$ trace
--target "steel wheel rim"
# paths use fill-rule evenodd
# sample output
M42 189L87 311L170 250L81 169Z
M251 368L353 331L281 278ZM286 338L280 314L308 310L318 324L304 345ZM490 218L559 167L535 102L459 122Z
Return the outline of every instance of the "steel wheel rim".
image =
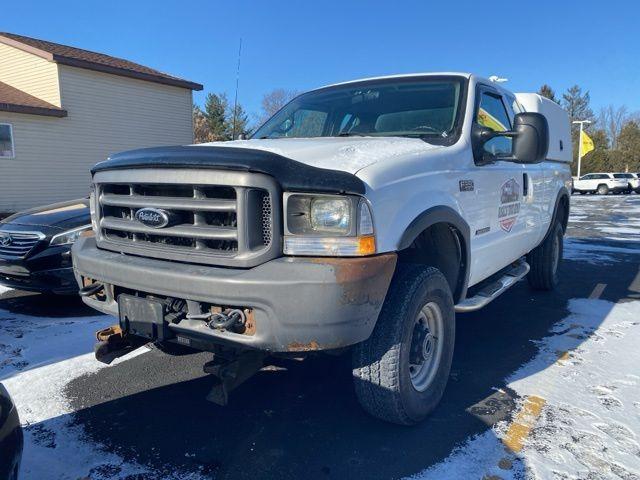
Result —
M411 337L409 357L409 372L412 385L418 392L423 392L431 385L438 371L443 351L443 318L441 308L434 302L430 302L422 307L415 318Z

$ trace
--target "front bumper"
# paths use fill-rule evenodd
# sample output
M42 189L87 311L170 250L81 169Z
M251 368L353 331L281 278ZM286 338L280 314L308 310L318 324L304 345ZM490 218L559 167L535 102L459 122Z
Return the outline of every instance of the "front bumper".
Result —
M77 293L78 287L74 277L71 262L70 246L59 246L46 248L24 258L10 258L0 257L0 284L12 288L29 291L48 292L64 294Z
M194 346L223 344L275 352L295 352L337 349L358 343L369 337L375 325L395 269L397 258L395 253L359 258L327 258L281 257L250 269L236 269L187 264L122 254L97 248L94 238L81 238L73 247L73 260L76 279L81 284L85 276L106 285L106 299L102 300L92 297L82 299L90 306L111 315L118 315L117 295L120 290L195 301L210 304L253 309L255 322L255 332L250 335L209 329L202 320L185 320L169 325L171 332L180 337L195 341Z

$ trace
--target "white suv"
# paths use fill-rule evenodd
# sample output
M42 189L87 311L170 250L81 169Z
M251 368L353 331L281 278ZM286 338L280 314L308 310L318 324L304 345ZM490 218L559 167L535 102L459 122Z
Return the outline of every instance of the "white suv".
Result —
M613 176L617 179L623 179L627 181L627 188L626 193L630 193L633 191L640 194L640 180L637 174L633 173L614 173Z
M573 191L583 194L588 193L597 193L601 195L606 195L611 192L616 193L626 192L630 184L626 178L615 178L619 174L605 173L591 173L573 180Z

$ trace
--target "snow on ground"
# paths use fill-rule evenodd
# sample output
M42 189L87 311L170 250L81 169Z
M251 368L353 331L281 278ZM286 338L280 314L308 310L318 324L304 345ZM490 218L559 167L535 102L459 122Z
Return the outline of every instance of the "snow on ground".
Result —
M534 396L543 398L546 403L521 451L516 454L507 450L502 442L508 430L508 422L501 422L488 431L467 441L443 462L414 477L421 480L471 478L492 478L513 479L529 477L544 479L563 479L612 478L630 480L640 479L640 447L637 436L640 432L640 349L636 348L640 340L640 301L615 304L601 300L575 299L569 302L570 315L554 326L550 335L540 342L538 355L509 377L507 385L521 397Z
M57 318L37 317L0 309L0 379L10 393L17 407L24 430L25 442L20 480L41 480L45 479L74 480L89 477L93 480L114 480L148 471L143 465L126 463L115 454L105 451L98 445L84 441L81 426L74 425L73 414L63 393L65 385L73 378L108 367L94 359L93 348L95 331L110 325L114 319L104 316ZM117 364L146 352L148 347L143 347L117 359L113 364ZM196 478L196 476L177 473L175 478ZM7 292L6 288L0 286L0 294Z

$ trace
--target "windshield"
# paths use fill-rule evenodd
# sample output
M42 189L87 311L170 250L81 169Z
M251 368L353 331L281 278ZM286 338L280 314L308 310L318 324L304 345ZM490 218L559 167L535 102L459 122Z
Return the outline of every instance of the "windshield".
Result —
M460 120L460 102L463 78L429 78L389 79L331 87L307 93L297 97L271 118L251 138L296 138L354 136L392 136L441 139L447 139L456 131Z

